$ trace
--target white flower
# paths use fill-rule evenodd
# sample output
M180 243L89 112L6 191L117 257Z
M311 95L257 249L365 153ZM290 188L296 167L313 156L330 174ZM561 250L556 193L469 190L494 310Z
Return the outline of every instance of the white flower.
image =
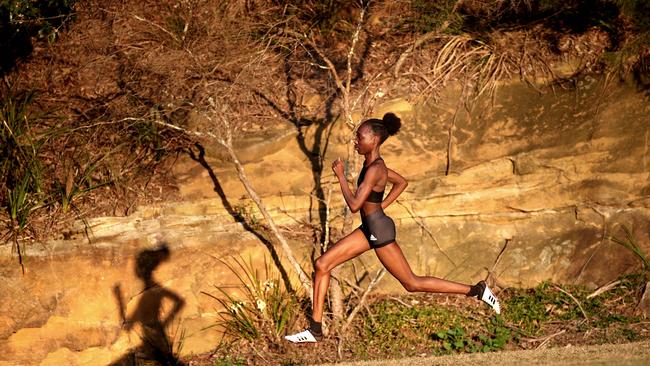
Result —
M267 305L266 304L262 299L258 299L256 302L257 306L258 309L263 313Z
M244 307L245 303L243 302L239 302L235 301L230 307L230 309L231 313L235 314L239 312L240 309Z
M275 287L275 282L271 280L268 280L264 282L264 291L267 292Z

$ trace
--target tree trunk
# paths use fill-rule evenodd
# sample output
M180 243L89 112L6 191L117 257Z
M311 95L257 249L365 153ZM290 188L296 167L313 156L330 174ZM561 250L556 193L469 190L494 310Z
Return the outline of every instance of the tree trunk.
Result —
M231 145L222 143L227 150L236 167L238 177L244 186L249 196L255 203L270 227L279 243L283 253L287 258L297 273L300 281L304 289L309 295L310 298L313 302L313 289L311 281L294 256L292 251L283 235L280 232L261 199L252 186L245 173L243 166L237 157Z

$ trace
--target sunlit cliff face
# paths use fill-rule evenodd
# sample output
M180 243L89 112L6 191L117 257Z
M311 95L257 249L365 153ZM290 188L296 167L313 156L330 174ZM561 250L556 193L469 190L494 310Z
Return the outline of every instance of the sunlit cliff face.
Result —
M603 238L603 233L618 236L620 223L632 227L638 245L650 254L650 180L650 130L646 120L650 110L646 97L629 86L619 86L603 91L599 80L582 83L578 89L543 94L516 82L500 87L497 101L478 105L470 117L462 110L457 114L450 144L449 129L457 102L457 90L450 87L433 109L409 104L404 97L376 106L376 115L397 111L404 123L400 133L381 146L386 165L409 179L409 188L386 211L396 221L398 242L416 274L430 274L468 283L485 277L488 267L505 286L534 286L545 280L593 285L606 284L640 263L634 255ZM137 337L122 330L119 307L112 289L120 282L126 315L138 307L144 286L135 274L137 252L153 247L152 238L167 238L174 256L155 270L156 283L182 297L185 305L175 318L190 336L184 339L183 353L211 351L222 337L212 326L216 320L215 300L201 293L214 293L214 285L231 284L237 281L218 259L235 254L261 262L266 251L259 238L231 217L232 206L252 208L231 161L207 155L217 181L197 161L181 156L174 169L182 202L160 202L140 208L128 216L95 218L78 225L76 239L26 246L27 273L23 276L9 245L0 246L3 271L0 280L0 354L11 364L108 364L142 342ZM297 256L310 257L314 241L303 222L318 225L320 209L312 192L315 174L296 136L278 128L278 133L252 145L243 141L238 150L248 177L277 223L296 235L289 241ZM336 123L330 135L321 135L325 162L346 156L350 131L343 123ZM374 138L361 128L355 146L360 155L368 150ZM403 292L401 285L387 275L378 286L378 291L392 293ZM344 204L336 188L331 189L330 212L342 212ZM382 266L372 254L359 259L372 271ZM330 227L343 228L342 215L331 214ZM313 141L317 135L314 130L306 130L305 141ZM89 243L83 233L89 227L93 241ZM319 177L325 186L332 175ZM164 303L159 307L168 312L171 305ZM259 136L250 135L250 141L260 141ZM256 218L262 217L253 209L249 209ZM206 146L208 153L218 146ZM449 175L444 174L449 160Z

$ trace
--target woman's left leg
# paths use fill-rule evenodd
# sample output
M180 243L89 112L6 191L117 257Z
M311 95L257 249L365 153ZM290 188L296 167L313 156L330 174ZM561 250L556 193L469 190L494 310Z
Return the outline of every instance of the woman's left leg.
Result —
M413 273L401 249L396 242L392 242L375 250L377 256L386 269L402 284L407 291L412 292L426 292L439 293L462 294L466 295L471 291L471 286L430 276L418 276Z

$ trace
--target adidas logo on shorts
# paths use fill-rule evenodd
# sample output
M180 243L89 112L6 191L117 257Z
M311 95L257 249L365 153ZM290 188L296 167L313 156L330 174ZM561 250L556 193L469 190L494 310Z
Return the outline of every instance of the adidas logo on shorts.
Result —
M377 238L373 235L371 234L369 239L372 241L377 241Z

